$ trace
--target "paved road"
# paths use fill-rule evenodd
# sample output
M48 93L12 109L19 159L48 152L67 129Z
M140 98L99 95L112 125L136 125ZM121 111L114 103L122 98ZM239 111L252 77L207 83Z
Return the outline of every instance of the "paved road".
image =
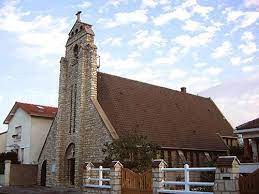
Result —
M9 187L0 187L0 194L81 194L83 193L77 190L78 189L70 188L54 188L38 186L32 186L28 187L20 186L11 186Z

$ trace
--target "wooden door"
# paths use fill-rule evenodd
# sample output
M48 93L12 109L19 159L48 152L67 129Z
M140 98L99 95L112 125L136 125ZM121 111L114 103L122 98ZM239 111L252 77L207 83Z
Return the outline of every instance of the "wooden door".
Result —
M69 170L68 168L69 174L69 183L72 185L76 184L74 183L75 177L75 158L72 158L68 160L68 164Z
M122 194L151 194L152 192L152 174L151 170L149 171L144 172L146 173L140 174L136 173L126 168L123 168L122 171Z
M259 194L259 169L256 170L256 171L250 174L248 174L244 176L240 176L239 178L239 182L240 194Z

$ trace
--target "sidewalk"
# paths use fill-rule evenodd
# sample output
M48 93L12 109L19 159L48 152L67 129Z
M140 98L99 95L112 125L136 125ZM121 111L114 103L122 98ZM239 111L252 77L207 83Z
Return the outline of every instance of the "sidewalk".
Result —
M28 187L20 186L10 186L8 187L0 187L0 194L81 194L83 193L74 188L64 188L56 187L58 188L51 187L33 186Z

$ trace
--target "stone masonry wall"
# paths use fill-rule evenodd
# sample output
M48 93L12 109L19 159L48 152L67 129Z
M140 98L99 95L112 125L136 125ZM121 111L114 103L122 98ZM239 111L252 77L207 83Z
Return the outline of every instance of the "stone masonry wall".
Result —
M88 161L99 162L103 160L104 156L102 150L104 143L112 141L112 138L101 118L92 101L91 98L96 98L97 84L97 50L94 44L94 39L92 34L87 34L84 30L80 30L74 37L68 39L65 57L62 57L60 63L60 72L59 87L58 114L56 120L57 125L55 129L51 130L51 133L48 137L47 144L40 159L40 164L47 158L48 162L47 169L47 185L54 185L69 186L68 167L66 155L66 150L72 142L75 146L74 153L73 153L75 160L75 186L82 186L84 163ZM49 166L49 160L55 159L56 173L51 173L51 166ZM80 29L83 24L77 21L72 30ZM75 48L78 47L78 53L75 53ZM52 151L48 151L48 147L52 147ZM52 143L53 140L56 144ZM55 154L52 153L53 150Z
M46 182L46 186L52 186L56 184L55 176L53 176L53 172L51 172L51 165L56 163L55 158L56 158L56 154L55 150L56 146L56 141L57 123L57 117L55 117L49 132L47 136L47 138L39 158L38 173L38 181L37 179L38 184L40 184L41 172L41 168L44 161L45 160L47 160L47 165Z

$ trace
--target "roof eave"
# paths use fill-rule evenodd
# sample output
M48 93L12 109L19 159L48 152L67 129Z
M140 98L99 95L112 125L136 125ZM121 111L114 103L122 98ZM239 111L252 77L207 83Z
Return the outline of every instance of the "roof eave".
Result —
M259 128L252 128L248 129L238 129L234 131L235 134L239 134L253 132L259 132Z

